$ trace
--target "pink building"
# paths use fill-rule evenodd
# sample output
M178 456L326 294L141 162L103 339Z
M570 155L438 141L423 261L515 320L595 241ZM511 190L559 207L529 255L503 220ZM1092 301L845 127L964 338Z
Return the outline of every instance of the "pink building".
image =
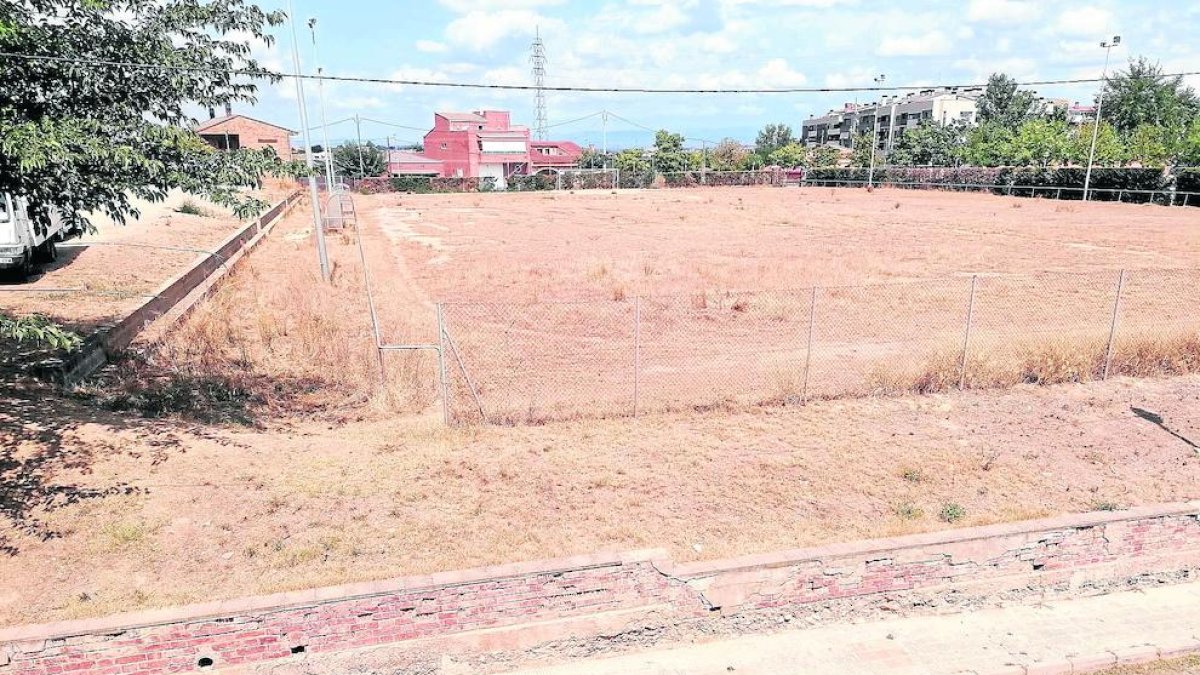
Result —
M441 160L432 159L418 152L397 150L389 150L388 155L388 172L390 176L412 175L440 176L444 175L444 164Z
M389 172L393 175L436 175L444 177L490 177L495 179L497 188L504 189L508 177L515 175L529 175L546 168L568 168L574 166L583 150L576 144L568 141L533 141L528 127L511 124L509 111L486 110L471 113L441 112L434 114L434 128L425 135L423 153L391 152L389 158Z

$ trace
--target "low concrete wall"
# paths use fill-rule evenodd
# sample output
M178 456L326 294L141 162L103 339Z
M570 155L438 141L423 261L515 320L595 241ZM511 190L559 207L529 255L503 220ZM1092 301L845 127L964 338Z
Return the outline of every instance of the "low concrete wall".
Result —
M301 193L297 191L275 205L259 218L249 223L228 237L213 253L200 256L191 267L170 280L142 305L111 327L102 329L88 338L80 349L68 357L58 369L58 378L63 385L74 385L102 367L112 355L125 349L142 330L173 310L205 283L225 273L246 251L250 250L301 197Z
M570 626L571 637L582 637L580 626L619 635L621 616L674 624L719 616L736 616L782 608L797 615L849 599L860 607L935 594L991 595L1051 591L1067 595L1129 583L1144 575L1200 571L1200 502L1071 516L813 548L727 560L675 565L659 550L569 558L334 587L84 620L0 629L0 675L73 672L118 673L177 672L294 658L304 654L452 639L478 650L513 648L513 631L524 631L537 643L557 638L553 625Z

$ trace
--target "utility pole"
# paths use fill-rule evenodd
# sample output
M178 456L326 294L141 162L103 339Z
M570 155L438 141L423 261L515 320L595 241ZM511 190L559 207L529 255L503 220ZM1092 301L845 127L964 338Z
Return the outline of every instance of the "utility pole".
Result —
M332 150L329 144L325 101L323 91L323 77L318 82L319 99L321 110L323 135L322 140L324 152L326 179L326 192L332 192L334 172L332 158ZM320 65L316 34L317 18L310 18L307 24L311 32L313 45L314 61L317 66L317 72L320 76L323 71Z
M875 162L875 158L878 142L878 122L879 102L874 103L872 133L870 149L870 153L868 183L868 188L873 188L873 178ZM881 74L873 80L878 85L882 85L886 78L885 74Z
M1102 76L1100 93L1098 99L1095 119L1093 125L1093 132L1090 147L1083 191L1082 201L1089 201L1090 181L1098 138L1098 134L1104 98L1104 88L1106 83L1107 71L1111 49L1120 44L1122 38L1118 35L1114 35L1111 41L1101 41L1100 46L1106 50L1105 62Z
M330 276L328 255L326 250L325 235L311 149L311 143L307 111L303 87L298 46L298 38L292 0L288 0L287 12L292 32L292 53L301 127L303 131L302 137L305 147L305 159L308 170L308 180L317 244L320 272L323 280L328 281Z
M359 181L366 178L361 131L361 117L356 113L354 118L356 126L356 135L357 141L356 145L359 163L360 175Z

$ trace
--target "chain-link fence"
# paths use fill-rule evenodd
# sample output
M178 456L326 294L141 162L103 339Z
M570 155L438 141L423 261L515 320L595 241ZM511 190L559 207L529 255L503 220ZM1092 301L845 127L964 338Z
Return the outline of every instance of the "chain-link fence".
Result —
M1200 269L1045 274L1033 276L967 276L919 282L790 290L636 297L629 300L525 304L459 303L441 305L439 316L445 404L451 422L530 423L556 419L637 415L644 412L754 405L792 405L819 398L1006 386L1014 384L1087 381L1111 376L1200 372Z

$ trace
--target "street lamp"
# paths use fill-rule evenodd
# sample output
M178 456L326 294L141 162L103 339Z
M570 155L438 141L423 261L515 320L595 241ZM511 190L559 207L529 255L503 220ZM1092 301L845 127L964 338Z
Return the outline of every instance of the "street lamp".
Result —
M320 272L323 280L330 281L330 270L324 234L324 227L315 175L311 147L307 110L302 79L295 17L292 0L288 0L287 10L292 36L292 51L294 75L296 86L302 135L305 148L305 160L308 171L308 180L317 244Z
M328 131L328 126L323 88L323 77L318 80L318 92L321 111L323 138L322 138L325 159L326 187L327 192L332 193L333 189L333 175L332 150L329 144ZM316 33L317 18L309 18L307 24L312 37L314 61L317 68L318 77L322 75L323 69L320 64Z
M1122 38L1118 35L1114 35L1111 41L1101 41L1100 46L1106 50L1105 62L1101 82L1101 89L1098 98L1096 113L1093 125L1093 130L1083 188L1083 201L1088 201L1089 197L1090 181L1096 148L1104 98L1104 94L1111 49L1120 44Z
M879 103L877 102L874 107L873 116L873 123L870 150L869 175L868 180L868 188L873 188L873 178L875 162L875 157L878 141L878 119ZM877 77L873 78L876 85L881 86L886 78L885 74L881 74Z

